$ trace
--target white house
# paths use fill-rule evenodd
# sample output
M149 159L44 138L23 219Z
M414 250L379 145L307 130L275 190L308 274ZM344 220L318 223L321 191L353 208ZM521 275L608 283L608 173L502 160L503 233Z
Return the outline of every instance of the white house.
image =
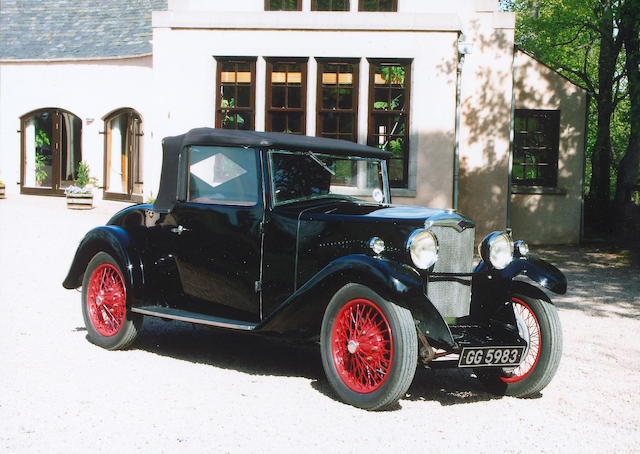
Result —
M514 14L498 11L498 0L451 0L443 3L418 0L237 0L230 2L199 0L112 1L96 7L92 1L2 1L0 16L0 173L8 192L60 196L73 179L78 161L86 160L104 188L103 198L137 201L149 199L158 192L161 138L201 126L254 129L333 137L384 147L394 153L389 163L394 202L458 208L476 221L478 236L510 225L515 235L534 243L570 243L580 241L586 93L531 57L514 48Z

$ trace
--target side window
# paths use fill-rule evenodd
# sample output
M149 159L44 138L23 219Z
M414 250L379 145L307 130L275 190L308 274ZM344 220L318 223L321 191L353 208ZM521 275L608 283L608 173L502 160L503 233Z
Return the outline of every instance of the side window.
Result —
M302 0L265 0L265 11L301 11L301 6Z
M256 205L259 199L259 190L256 151L251 149L223 147L205 147L195 146L190 148L189 161L189 172L188 201L196 203L233 205L250 206Z
M514 149L512 175L512 185L556 187L558 174L559 137L560 125L560 112L551 110L538 110L516 109L515 114L515 122Z
M410 84L411 62L406 60L384 61L370 59L369 104L369 120L368 145L391 151L393 155L389 160L389 176L391 187L404 188L408 187L409 161L409 142Z
M350 7L349 0L312 0L311 7L311 11L349 11Z
M359 0L359 11L367 11L390 12L397 12L397 0Z
M250 130L255 129L254 125L255 109L255 71L256 61L255 57L236 58L217 57L217 66L216 126L216 128Z
M266 131L273 132L280 132L294 134L305 134L306 128L306 117L307 63L306 59L276 59L268 58L267 63L266 112Z

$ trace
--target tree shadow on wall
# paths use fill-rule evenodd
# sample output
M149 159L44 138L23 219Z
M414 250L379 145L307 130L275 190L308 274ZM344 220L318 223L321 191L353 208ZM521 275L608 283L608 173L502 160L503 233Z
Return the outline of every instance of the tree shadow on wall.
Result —
M462 72L477 69L474 75L464 74L466 78L475 77L482 88L471 95L462 93L462 126L463 138L461 145L459 206L462 212L481 221L476 227L476 241L492 231L504 229L507 222L507 206L508 198L512 85L511 66L504 70L496 69L489 60L486 65L464 68ZM566 199L572 198L574 208L580 206L581 187L572 187L566 194L530 196L517 194L512 196L511 201L514 234L521 239L536 239L536 232L545 231L545 237L562 239L567 236L567 226L559 221L554 224L554 217L566 214ZM573 129L568 125L561 119L561 144L559 168L559 184L574 182L579 185L582 177L578 172L582 170L582 158L573 154L583 152L580 140L585 132ZM531 88L518 91L518 107L536 109L542 106L549 93L562 93L563 78L549 77L537 92ZM490 55L492 51L500 53L512 52L512 42L504 31L497 29L489 39L479 34L474 34L475 46L478 50L483 49ZM582 99L577 89L563 101L563 105L579 106ZM570 158L579 159L579 164L570 168L563 164ZM577 218L570 221L579 227L579 208L575 208ZM575 150L570 155L568 150Z

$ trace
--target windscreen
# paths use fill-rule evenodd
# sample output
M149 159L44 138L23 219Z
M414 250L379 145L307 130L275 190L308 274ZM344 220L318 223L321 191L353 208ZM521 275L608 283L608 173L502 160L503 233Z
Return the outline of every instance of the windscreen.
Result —
M377 159L338 156L327 154L308 152L271 151L270 153L273 190L273 202L277 204L321 198L363 199L380 203L387 203L386 195L384 168L384 162Z

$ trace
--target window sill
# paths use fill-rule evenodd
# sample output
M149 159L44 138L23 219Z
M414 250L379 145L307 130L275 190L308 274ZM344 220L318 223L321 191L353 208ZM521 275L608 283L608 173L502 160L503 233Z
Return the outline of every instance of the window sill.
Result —
M536 186L512 186L512 194L529 194L552 195L567 195L567 190L559 188L552 187Z
M414 189L400 188L391 188L390 192L392 197L416 197L416 190Z

